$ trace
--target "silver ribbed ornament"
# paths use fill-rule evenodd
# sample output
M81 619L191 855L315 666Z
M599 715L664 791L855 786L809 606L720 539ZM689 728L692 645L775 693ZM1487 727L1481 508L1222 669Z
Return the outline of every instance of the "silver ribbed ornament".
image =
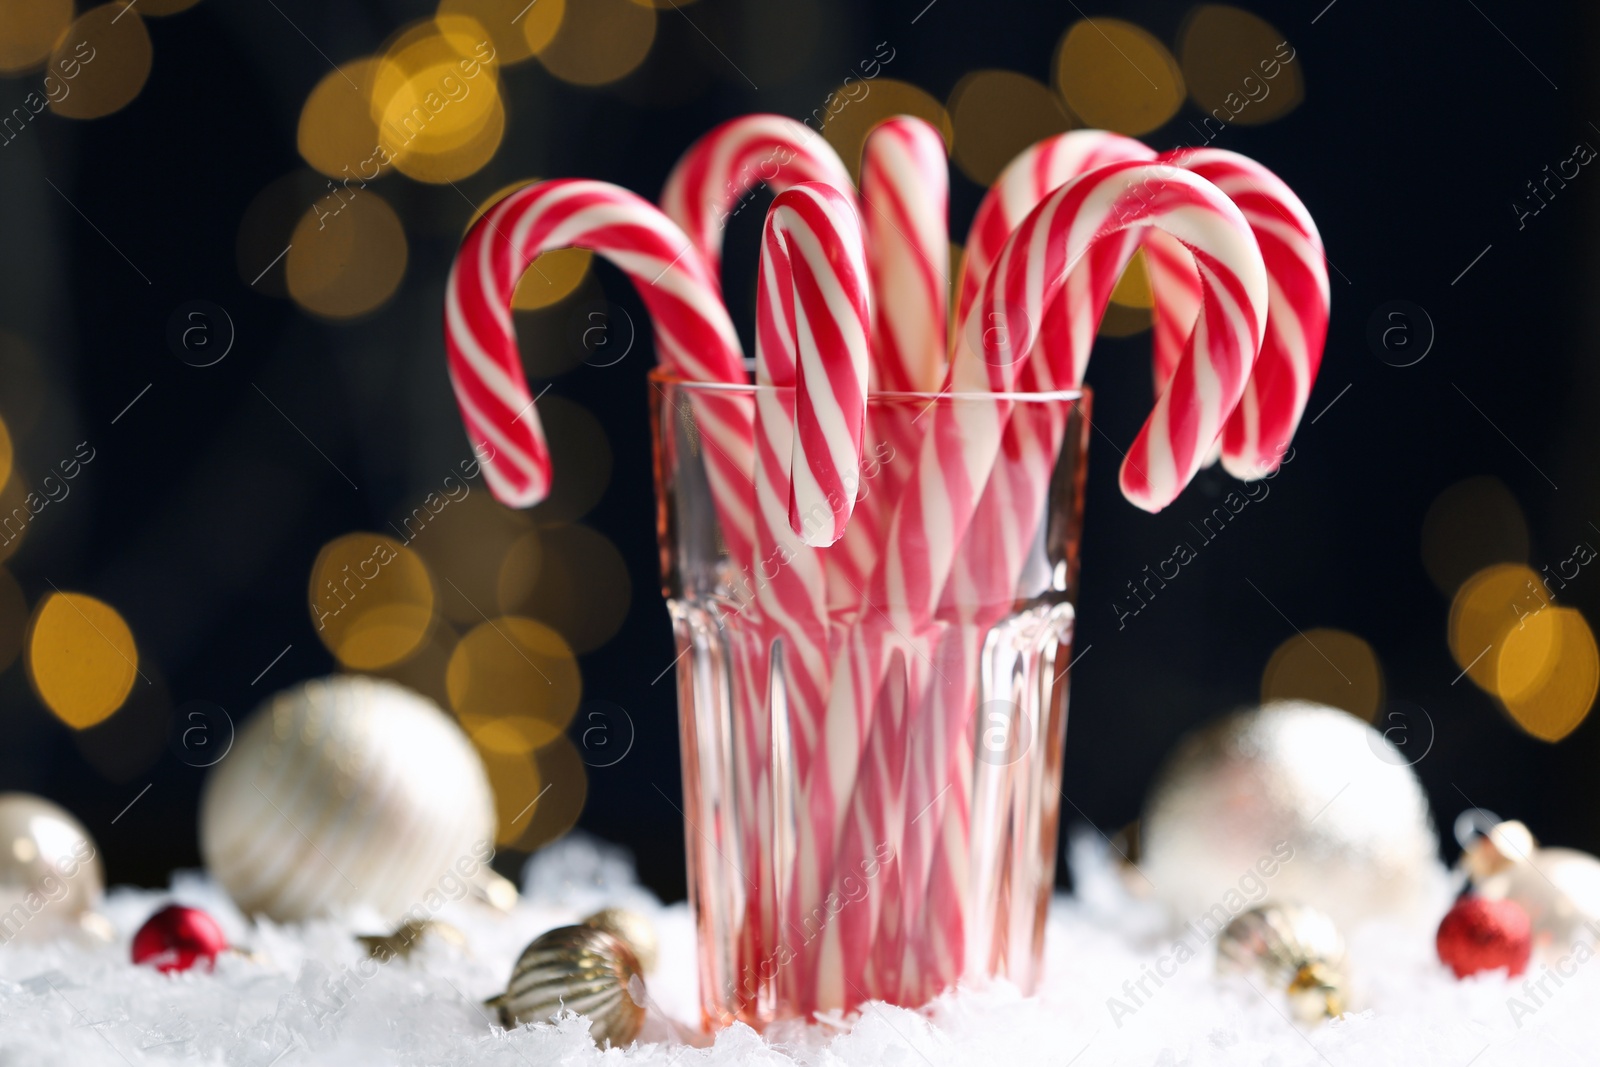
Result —
M580 924L605 931L620 939L631 949L645 973L654 971L659 955L659 940L652 922L639 912L619 907L607 907L583 918Z
M486 1003L498 1010L505 1027L549 1020L567 1008L590 1019L592 1036L598 1045L624 1046L635 1040L645 1019L641 984L639 1000L630 985L637 980L642 983L641 967L632 949L617 936L591 926L579 925L555 928L531 942L518 959L505 992Z
M1242 913L1231 921L1218 938L1217 970L1222 974L1238 974L1284 993L1293 1014L1303 1022L1315 1022L1341 1014L1345 1007L1346 987L1344 942L1332 919L1314 908L1293 904L1267 904Z

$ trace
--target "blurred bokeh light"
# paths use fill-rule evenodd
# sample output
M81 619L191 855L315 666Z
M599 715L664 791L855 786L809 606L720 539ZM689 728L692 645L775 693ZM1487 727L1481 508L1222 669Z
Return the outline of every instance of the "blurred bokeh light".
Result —
M438 16L465 16L474 19L483 27L494 47L497 61L504 67L523 62L544 49L554 37L562 22L565 11L565 0L539 0L535 4L525 0L442 0L438 8Z
M1135 24L1116 19L1087 17L1074 24L1062 38L1056 52L1054 72L1055 84L1071 111L1088 126L1138 136L1157 129L1171 119L1185 98L1184 78L1177 61L1159 40Z
M1030 145L1071 128L1071 121L1059 96L1043 83L1017 72L990 69L972 72L961 78L950 95L949 110L955 134L954 159L968 177L982 185L990 185L1009 162Z
M1421 531L1422 561L1434 585L1447 596L1453 596L1463 581L1481 569L1497 562L1525 563L1529 556L1529 531L1522 509L1508 488L1497 478L1486 476L1466 479L1448 487L1432 502L1424 518Z
M323 547L313 564L308 593L313 630L328 649L346 668L373 671L397 663L415 652L427 636L434 619L435 598L433 582L422 559L408 547L383 534L362 532L338 536Z
M382 144L398 169L416 180L437 183L455 182L474 173L492 158L505 132L505 111L500 94L497 55L485 29L475 18L451 14L412 25L394 37L374 71L371 93L372 116Z
M285 259L288 292L301 308L328 319L347 319L367 314L384 304L394 294L404 276L408 259L408 244L401 222L389 204L371 188L348 192L334 191L309 206L295 227Z
M1544 590L1537 574L1524 564L1498 563L1484 568L1467 579L1456 592L1449 612L1448 637L1450 650L1458 666L1481 688L1490 693L1498 693L1498 669L1501 661L1502 643L1508 633L1524 617L1539 609L1543 603Z
M537 54L546 69L557 78L575 85L586 86L604 85L621 79L637 68L648 54L655 38L657 13L653 7L628 0L583 0L566 8L553 38Z
M496 613L498 576L502 561L521 537L534 534L534 524L526 512L508 508L496 502L481 482L464 482L468 490L463 497L457 488L440 486L457 497L433 516L423 504L426 498L421 490L412 492L416 504L411 512L396 519L395 523L438 577L438 604L445 617L458 624L476 625Z
M525 617L505 616L486 620L466 633L456 646L447 665L446 684L451 706L480 748L516 755L549 744L567 728L580 702L582 690L580 674L571 648L561 635L543 623Z
M525 556L512 554L501 571L501 609L532 617L549 624L579 653L598 648L613 636L626 618L631 599L631 584L625 562L613 544L596 530L577 524L547 524L540 528L540 552L535 577L528 581Z
M72 22L73 0L0 0L0 73L11 75L25 72L42 64L51 54L57 41Z
M302 108L297 129L297 148L306 162L329 177L359 182L374 179L382 157L374 158L380 141L370 96L379 61L373 57L362 57L345 63L322 77L307 98Z
M1593 705L1600 682L1600 656L1593 633L1584 617L1575 609L1551 606L1530 615L1506 632L1498 657L1497 675L1498 695L1512 718L1526 733L1549 742L1560 741L1584 721Z
M1339 629L1317 628L1287 639L1273 652L1262 674L1261 702L1281 700L1305 700L1341 708L1370 722L1383 704L1384 694L1383 672L1376 653L1366 641L1354 634Z
M1297 54L1281 32L1258 16L1232 6L1211 4L1199 6L1190 14L1181 33L1179 47L1180 64L1189 92L1197 105L1216 120L1232 124L1257 125L1273 121L1293 110L1304 98L1304 86Z
M58 718L75 729L89 728L111 716L125 701L138 675L138 652L131 629L112 605L82 593L52 592L39 603L30 625L26 644L28 676L39 698Z
M53 99L50 106L60 116L79 119L93 119L116 112L134 100L146 83L152 66L152 42L137 9L131 4L115 2L90 9L79 16L56 44L50 59L51 70L64 78L70 90Z

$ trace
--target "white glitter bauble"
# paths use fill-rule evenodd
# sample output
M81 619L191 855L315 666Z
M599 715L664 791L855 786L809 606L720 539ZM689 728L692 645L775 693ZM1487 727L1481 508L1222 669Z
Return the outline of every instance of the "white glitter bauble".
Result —
M99 905L104 891L104 875L99 855L84 826L68 812L44 798L21 792L0 793L0 945L16 939L36 942L50 939L79 924Z
M1426 797L1410 765L1380 733L1344 711L1305 702L1282 702L1225 717L1185 739L1164 766L1148 796L1142 821L1140 867L1156 895L1186 921L1208 916L1222 925L1245 908L1268 900L1306 904L1323 911L1345 930L1380 914L1419 918L1428 911L1442 876Z
M391 925L420 907L425 919L450 899L460 899L475 881L488 877L496 826L492 795L482 761L458 726L430 700L393 682L358 676L334 676L277 693L242 729L230 753L213 769L205 787L200 814L201 849L208 868L244 911L261 913L282 922L322 915L371 913Z

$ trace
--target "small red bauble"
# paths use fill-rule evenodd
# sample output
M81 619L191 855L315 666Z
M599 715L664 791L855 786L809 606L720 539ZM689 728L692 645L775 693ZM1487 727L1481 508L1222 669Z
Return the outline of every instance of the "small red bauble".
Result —
M1497 900L1469 895L1458 900L1441 922L1436 935L1436 949L1441 960L1451 967L1457 977L1462 978L1484 971L1505 968L1512 977L1523 973L1530 959L1532 943L1531 921L1524 907L1512 900Z
M166 973L189 970L203 960L207 970L213 969L217 955L229 949L225 935L214 919L202 910L178 905L170 905L153 914L135 935L132 944L132 959L135 964L149 964Z

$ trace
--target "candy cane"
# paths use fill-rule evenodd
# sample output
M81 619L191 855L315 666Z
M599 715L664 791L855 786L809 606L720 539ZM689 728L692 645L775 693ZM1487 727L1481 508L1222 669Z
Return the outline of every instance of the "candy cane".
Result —
M802 182L821 181L848 193L855 188L848 171L832 147L815 131L794 119L772 114L753 114L726 121L695 141L674 167L661 194L661 209L683 228L716 277L720 274L721 248L729 219L736 214L745 196L758 184L765 184L776 193Z
M1207 178L1235 202L1249 222L1262 253L1269 279L1267 326L1260 353L1241 400L1228 419L1220 439L1223 467L1241 479L1261 478L1275 470L1303 414L1321 360L1329 318L1330 290L1322 241L1310 213L1290 188L1269 169L1237 153L1216 149L1179 149L1162 155L1160 159ZM1159 327L1164 307L1176 323L1193 323L1199 288L1190 262L1176 269L1152 270L1152 289L1157 299ZM1174 362L1168 354L1181 339L1175 331L1155 337L1158 386L1164 385L1163 373Z

